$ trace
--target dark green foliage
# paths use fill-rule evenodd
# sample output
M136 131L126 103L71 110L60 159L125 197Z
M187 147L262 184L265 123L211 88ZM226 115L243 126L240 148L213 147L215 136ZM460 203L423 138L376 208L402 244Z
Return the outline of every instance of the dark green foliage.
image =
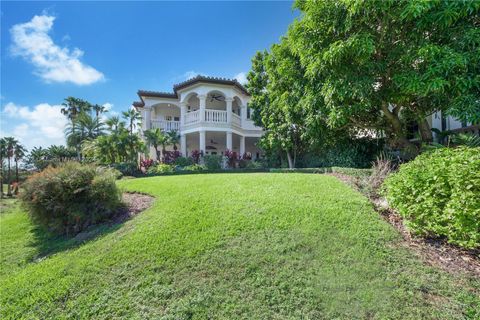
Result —
M273 168L268 171L275 173L313 173L317 174L330 173L339 173L348 175L356 177L362 177L369 176L373 170L369 169L363 169L343 167L321 167L317 168Z
M189 166L193 164L193 159L189 157L179 157L175 159L174 164L177 166L184 167Z
M186 171L191 171L195 172L200 171L204 171L206 168L202 165L194 164L193 164L183 167L183 170Z
M419 234L446 237L449 242L468 248L480 247L480 148L459 147L454 149L450 148L443 148L424 153L409 163L401 165L399 171L385 180L385 193L390 205L396 209L406 220L410 228Z
M135 176L139 174L140 174L137 163L133 162L120 162L118 163L114 163L109 166L119 171L123 176Z
M21 199L24 205L28 210L33 221L56 233L69 235L78 233L90 225L103 221L114 215L121 205L121 194L116 185L116 173L111 169L78 164L80 163L70 162L56 168L50 167L39 173L32 175L23 185L23 190L21 194Z
M206 155L204 158L204 162L207 169L210 170L217 170L222 168L222 164L223 158L221 155Z

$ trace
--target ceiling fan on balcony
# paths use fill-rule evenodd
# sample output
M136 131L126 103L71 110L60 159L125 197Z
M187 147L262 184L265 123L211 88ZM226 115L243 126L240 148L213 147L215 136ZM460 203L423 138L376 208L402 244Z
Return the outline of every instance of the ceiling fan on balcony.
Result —
M210 102L213 102L214 100L219 101L223 101L224 97L221 95L211 94L211 97Z

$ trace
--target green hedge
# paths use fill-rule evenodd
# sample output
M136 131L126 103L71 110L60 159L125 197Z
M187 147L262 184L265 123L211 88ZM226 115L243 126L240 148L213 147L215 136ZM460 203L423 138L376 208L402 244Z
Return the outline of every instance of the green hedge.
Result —
M369 169L365 169L337 167L322 167L318 168L292 168L294 169L286 168L274 168L270 169L270 172L279 173L312 173L316 174L329 173L339 173L359 177L369 176L373 170Z
M399 171L387 178L384 184L384 192L390 205L397 210L406 220L407 224L414 232L425 235L432 235L445 237L450 242L466 248L473 248L480 247L480 148L462 148L442 148L421 155L411 162L401 165Z

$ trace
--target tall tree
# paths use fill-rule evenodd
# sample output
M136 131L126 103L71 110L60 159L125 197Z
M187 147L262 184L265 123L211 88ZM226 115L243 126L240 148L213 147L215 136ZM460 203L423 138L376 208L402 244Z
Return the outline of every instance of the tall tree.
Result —
M136 109L132 108L127 111L122 112L122 116L127 120L129 129L130 129L130 134L133 135L133 132L136 126L141 119L141 115L140 112L136 111Z
M7 179L8 183L7 192L7 196L11 196L12 195L11 190L11 160L14 155L14 151L16 146L18 142L15 138L11 137L7 137L5 138L6 158L7 156L8 170Z
M168 138L168 144L173 146L173 148L176 152L177 150L177 144L179 144L180 140L180 136L178 132L179 131L173 130L169 131L166 134Z
M72 125L77 116L78 115L83 112L88 112L91 110L92 106L86 101L85 100L73 97L67 97L62 104L63 106L61 110L62 114L64 114L72 123Z
M3 190L4 170L4 159L5 159L7 155L6 148L6 142L5 138L0 138L0 197L3 197Z
M415 120L420 128L421 138L425 141L431 141L431 133L426 120L427 116L439 110L465 121L480 121L480 36L479 1L380 1L342 0L337 1L297 1L296 6L303 12L302 17L291 25L288 34L292 50L299 58L311 86L306 88L305 95L311 100L323 100L325 104L319 104L331 127L350 125L384 130L392 146L415 152L415 147L406 137L406 121Z
M24 158L27 151L25 147L19 143L17 143L14 148L14 153L13 151L15 166L16 181L18 184L19 180L19 161L23 159Z
M163 149L164 150L169 137L164 134L159 128L154 128L156 129L149 129L145 131L144 132L144 136L146 140L147 144L153 146L156 152L156 155L157 161L161 161L160 150L157 148L161 145L164 146Z

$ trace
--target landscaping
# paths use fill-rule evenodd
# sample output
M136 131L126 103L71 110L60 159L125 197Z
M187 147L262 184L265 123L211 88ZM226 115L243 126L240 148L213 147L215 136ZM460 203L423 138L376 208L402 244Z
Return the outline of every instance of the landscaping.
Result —
M98 236L79 245L70 246L61 239L40 238L25 212L10 199L3 203L0 217L2 246L0 287L1 315L2 319L35 318L161 318L170 319L213 318L295 318L452 319L479 318L480 305L480 278L468 274L444 271L428 265L404 245L401 236L375 212L367 199L332 176L320 174L245 173L233 174L167 176L122 180L117 183L124 190L148 193L156 197L152 207L130 220L115 226L103 228ZM51 255L45 254L54 243L63 244Z

